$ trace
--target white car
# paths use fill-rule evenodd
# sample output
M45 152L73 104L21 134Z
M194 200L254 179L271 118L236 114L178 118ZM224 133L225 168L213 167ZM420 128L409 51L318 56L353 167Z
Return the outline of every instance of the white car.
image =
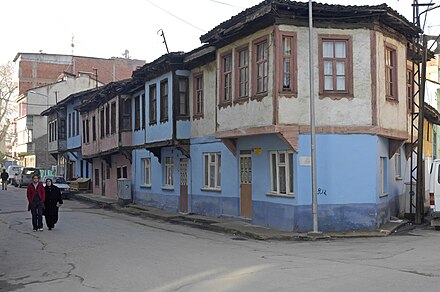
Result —
M70 193L70 188L63 176L46 176L42 178L43 185L46 186L46 181L47 179L51 179L53 184L54 185L58 187L60 189L61 193L63 199L68 198Z

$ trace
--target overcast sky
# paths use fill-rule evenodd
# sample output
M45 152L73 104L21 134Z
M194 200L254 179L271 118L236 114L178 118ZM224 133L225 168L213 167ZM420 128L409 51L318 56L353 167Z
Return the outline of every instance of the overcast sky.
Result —
M170 51L189 51L201 45L199 37L220 23L248 8L261 2L262 0L137 0L114 1L80 0L71 1L49 0L0 0L1 24L0 63L5 63L12 60L18 52L40 52L58 54L72 54L72 35L74 44L73 55L108 58L113 57L121 57L125 50L128 50L131 58L152 61L167 52L158 31L163 29ZM412 0L393 0L389 1L363 0L350 1L344 0L328 0L319 2L348 5L376 5L384 2L412 21ZM428 13L427 32L433 34L440 34L440 9ZM429 0L419 2L429 2Z

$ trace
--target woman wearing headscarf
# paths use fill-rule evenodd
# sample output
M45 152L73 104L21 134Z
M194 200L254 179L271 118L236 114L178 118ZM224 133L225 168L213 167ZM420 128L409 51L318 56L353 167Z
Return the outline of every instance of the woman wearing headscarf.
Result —
M57 186L53 185L52 179L46 179L45 193L46 193L44 216L45 215L46 224L49 230L55 227L58 220L58 213L59 207L63 202L60 190Z
M39 180L39 176L35 173L32 178L33 182L28 185L27 190L28 207L28 211L31 211L32 217L33 231L43 231L42 213L44 208L45 197L45 190L42 183Z

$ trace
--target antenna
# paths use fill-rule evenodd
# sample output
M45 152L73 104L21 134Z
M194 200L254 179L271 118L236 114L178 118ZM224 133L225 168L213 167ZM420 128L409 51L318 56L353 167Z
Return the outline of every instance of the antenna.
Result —
M124 53L121 55L125 57L123 58L130 59L129 50L126 49Z
M158 35L160 31L161 34L159 35L163 37L163 42L165 45L167 52L168 54L169 52L169 51L166 40L164 33L165 32L161 29L159 29L157 33Z
M71 46L72 50L71 48L72 53L72 57L74 54L74 46L75 48L74 39L74 35L72 35L71 42Z

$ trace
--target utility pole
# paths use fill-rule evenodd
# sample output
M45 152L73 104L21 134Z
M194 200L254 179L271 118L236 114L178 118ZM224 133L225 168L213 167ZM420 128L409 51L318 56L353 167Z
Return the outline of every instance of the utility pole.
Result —
M158 35L160 31L161 34L159 35L162 36L163 40L163 42L165 45L167 53L169 54L169 51L166 40L164 33L162 29L159 29L157 33Z

